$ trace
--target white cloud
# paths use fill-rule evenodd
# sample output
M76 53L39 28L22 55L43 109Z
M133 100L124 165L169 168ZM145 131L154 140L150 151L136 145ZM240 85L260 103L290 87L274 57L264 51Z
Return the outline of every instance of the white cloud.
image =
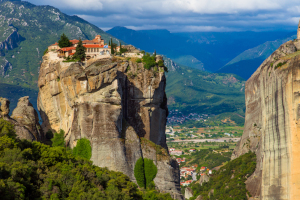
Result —
M27 0L33 3L40 5L45 5L49 4L60 9L69 14L76 14L90 22L100 27L106 27L122 26L131 27L137 30L146 29L155 29L164 28L173 31L220 31L268 29L278 26L280 28L293 25L298 23L300 16L300 0L50 0Z

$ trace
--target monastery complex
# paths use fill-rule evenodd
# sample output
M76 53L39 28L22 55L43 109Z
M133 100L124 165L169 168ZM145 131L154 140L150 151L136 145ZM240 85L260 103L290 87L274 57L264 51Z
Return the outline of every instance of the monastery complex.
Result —
M86 49L86 59L88 60L98 55L110 55L111 53L111 51L110 46L104 44L104 40L103 39L102 40L100 35L98 35L92 40L84 40L82 41L83 45ZM69 41L72 43L72 46L68 47L60 48L57 42L56 43L51 45L48 47L48 51L57 51L57 54L59 58L68 57L68 56L72 56L75 54L77 45L78 45L79 40L74 39Z

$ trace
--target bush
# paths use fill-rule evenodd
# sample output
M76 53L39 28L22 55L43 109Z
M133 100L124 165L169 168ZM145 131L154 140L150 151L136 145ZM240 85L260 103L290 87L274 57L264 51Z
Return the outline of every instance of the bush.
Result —
M136 61L137 63L141 63L142 61L139 57Z
M158 61L158 66L161 67L163 67L164 66L164 62L161 60Z
M150 56L150 54L148 53L145 55L144 55L142 59L143 59L144 67L144 68L149 70L156 65L155 57L154 56Z
M43 55L47 54L48 52L48 48L44 51Z
M146 188L145 172L144 167L144 162L143 158L139 158L136 163L134 169L134 175L136 179L137 183L138 184L140 188Z
M153 181L156 176L157 172L157 168L153 162L153 160L145 158L144 161L144 166L146 182L146 188L151 187L152 184L153 186Z
M54 133L54 137L51 139L52 143L52 147L65 147L64 133L65 133L62 129L58 132L60 133Z
M75 156L79 156L86 159L90 160L92 154L92 150L91 145L89 140L85 138L83 138L79 140L78 139L76 147L73 148L73 153Z
M14 125L7 121L3 119L0 119L0 137L6 135L13 138L16 137L14 127Z

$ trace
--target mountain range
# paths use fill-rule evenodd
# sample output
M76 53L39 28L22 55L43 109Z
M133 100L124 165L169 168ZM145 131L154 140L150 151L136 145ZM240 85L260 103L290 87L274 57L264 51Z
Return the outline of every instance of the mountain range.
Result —
M237 112L242 115L244 114L243 79L247 79L259 65L260 60L269 55L274 48L286 40L287 36L293 33L277 32L272 33L266 32L242 32L220 33L211 32L203 33L172 33L166 30L149 30L137 31L122 27L116 27L106 32L77 16L69 16L50 6L36 6L27 2L19 1L2 1L0 3L0 53L0 88L4 88L1 96L10 99L11 109L15 107L19 98L29 93L30 99L36 109L37 93L37 84L39 69L44 51L49 45L57 41L63 32L70 38L92 39L99 33L106 42L112 37L115 43L131 44L148 52L158 51L157 53L165 55L166 64L170 69L167 75L167 86L166 90L170 109L178 109L184 113L197 112L211 114L219 114L223 112ZM267 50L262 53L263 57L255 55L255 47L259 49L263 42ZM246 62L250 66L246 72L237 66L242 62ZM220 74L209 73L215 71L226 73L234 73L240 75L228 74ZM251 63L251 58L257 59L256 63ZM265 42L269 40L276 40L277 42ZM243 73L238 73L239 69Z

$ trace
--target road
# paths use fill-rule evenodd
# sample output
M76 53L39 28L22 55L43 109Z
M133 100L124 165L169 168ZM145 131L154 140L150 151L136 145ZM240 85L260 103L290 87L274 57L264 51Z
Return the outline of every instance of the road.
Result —
M174 140L169 142L190 142L199 143L203 142L202 143L207 141L208 142L224 142L225 139L227 143L230 140L234 142L237 142L241 139L239 138L219 138L217 139L195 139L179 140Z

